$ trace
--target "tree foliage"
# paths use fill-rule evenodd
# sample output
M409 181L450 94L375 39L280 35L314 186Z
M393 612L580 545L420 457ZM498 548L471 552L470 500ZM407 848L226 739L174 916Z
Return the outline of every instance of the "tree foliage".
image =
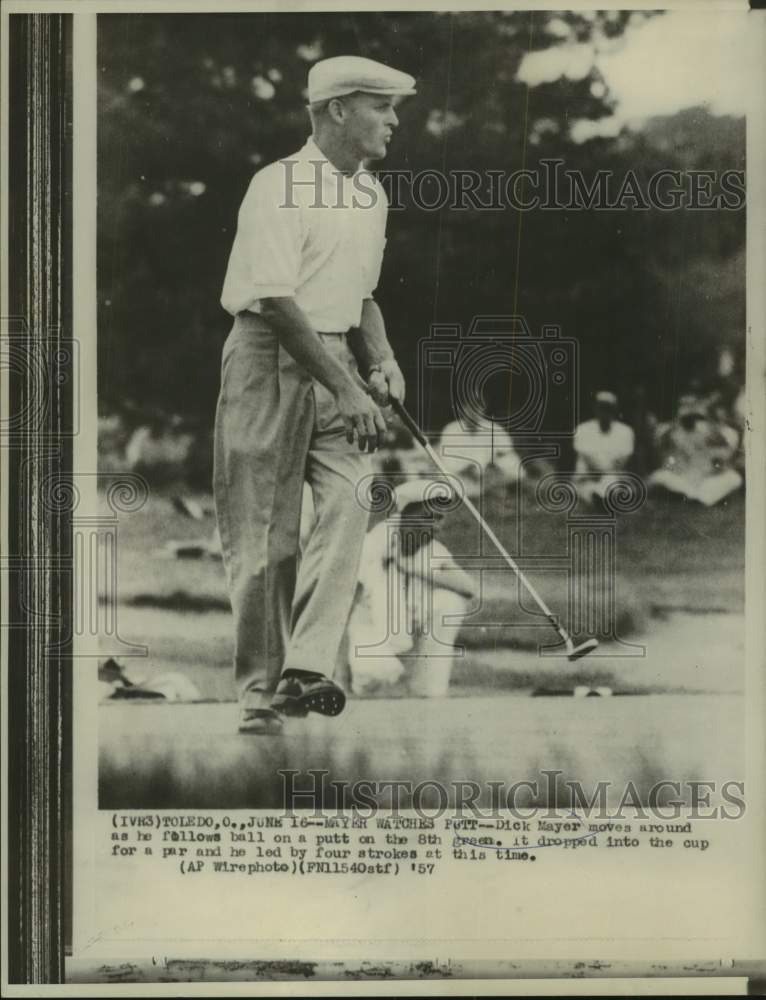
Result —
M254 170L301 147L307 132L305 77L313 60L341 53L359 53L407 70L418 78L418 96L405 104L385 170L535 170L548 157L589 177L604 169L620 177L631 169L644 184L656 169L743 169L744 123L695 109L651 122L644 130L576 145L567 132L572 120L605 116L612 108L596 74L527 88L516 76L523 55L561 42L551 28L554 17L568 24L576 41L623 32L629 14L604 13L594 18L539 12L401 13L116 14L99 16L99 389L105 411L131 404L140 410L174 412L211 424L218 386L219 349L231 323L218 302L241 199ZM411 206L390 214L386 262L378 295L392 340L414 389L418 342L435 322L468 324L476 313L522 313L533 330L552 322L581 343L580 392L609 385L629 403L638 388L656 411L667 412L685 383L712 375L722 344L741 354L744 335L744 211L568 210L425 211ZM431 410L435 425L449 418L448 400L434 397Z

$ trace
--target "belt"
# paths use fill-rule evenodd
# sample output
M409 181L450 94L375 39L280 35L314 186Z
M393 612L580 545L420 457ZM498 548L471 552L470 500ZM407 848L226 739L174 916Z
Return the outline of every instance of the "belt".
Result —
M255 313L248 310L237 313L234 320L244 327L255 328L261 327L271 331L273 329L269 321L263 318L260 313ZM343 337L347 335L348 330L342 331L317 331L321 337Z

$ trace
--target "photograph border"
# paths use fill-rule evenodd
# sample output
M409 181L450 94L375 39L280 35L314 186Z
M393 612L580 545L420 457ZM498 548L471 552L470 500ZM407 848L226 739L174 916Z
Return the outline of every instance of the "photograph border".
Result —
M71 913L71 864L72 712L70 508L67 486L72 474L73 353L72 348L72 14L54 13L10 14L8 22L8 223L11 252L8 259L8 291L3 312L3 352L8 370L8 414L6 429L8 504L6 567L8 617L3 631L7 656L7 805L8 980L14 983L59 983L64 981L64 956L69 940Z
M3 420L2 478L7 487L7 521L4 525L3 659L7 664L3 718L7 740L4 764L6 833L5 978L10 984L120 983L111 967L77 960L65 963L72 941L72 762L73 720L71 519L73 506L73 446L76 381L73 320L73 15L69 13L10 13L5 19L8 79L3 81L7 114L7 193L4 207L8 230L6 291L1 338L7 390ZM451 978L470 980L512 977L605 979L652 975L651 963L590 964L553 960L545 963L454 963ZM202 957L199 962L184 962L188 976L170 978L173 961L151 968L152 960L134 966L135 977L122 982L208 982L212 968L221 969L217 981L243 984L243 966L251 966L254 982L273 989L275 981L306 981L305 971L271 968L271 975L256 972L258 963L227 963ZM748 383L749 399L763 388L764 344L754 344L753 329L764 320L763 290L755 294L759 266L763 264L763 234L756 233L751 193L748 217ZM682 963L665 963L665 976L766 976L766 962L736 962L726 968L717 959L691 970ZM366 971L357 963L332 963L336 975L358 973L357 980L410 979L404 963L392 961ZM762 497L764 462L750 434L747 468ZM763 555L763 537L752 535L758 499L748 495L748 543L757 560ZM747 579L749 611L753 614L764 587L750 563ZM761 680L748 713L748 723L762 713L764 686ZM749 190L758 174L751 155L754 138L748 121ZM420 979L440 979L444 969L435 968ZM754 414L762 421L764 408L759 396ZM312 986L333 981L319 974ZM763 164L763 128L757 158Z

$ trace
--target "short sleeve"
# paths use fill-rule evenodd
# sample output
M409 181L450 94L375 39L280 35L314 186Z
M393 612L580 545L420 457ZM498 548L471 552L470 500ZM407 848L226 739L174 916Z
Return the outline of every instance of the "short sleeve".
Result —
M372 190L374 196L370 207L363 207L356 210L366 213L371 221L368 232L369 246L369 252L366 256L367 263L365 268L363 294L364 298L371 298L379 283L386 243L386 230L388 210L388 200L384 189L378 181L374 179Z
M241 308L249 308L261 298L293 296L299 283L302 238L300 210L297 204L289 203L286 197L286 177L284 163L277 161L254 176L239 210L237 230L227 274L227 283L239 301Z

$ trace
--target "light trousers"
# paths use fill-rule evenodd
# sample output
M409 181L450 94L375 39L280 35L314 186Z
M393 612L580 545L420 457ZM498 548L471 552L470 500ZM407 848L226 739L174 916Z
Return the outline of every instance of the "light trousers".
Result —
M332 676L351 609L369 514L357 498L357 484L372 471L370 456L346 441L345 429L332 394L302 369L279 343L277 335L257 314L239 313L223 349L220 391L216 415L214 461L214 493L223 557L234 620L235 643L234 656L235 679L240 696L248 689L274 690L284 669L292 668L316 670ZM311 487L315 509L314 526L301 555L299 541L301 506L304 481ZM354 373L357 365L344 335L321 335L326 348Z

